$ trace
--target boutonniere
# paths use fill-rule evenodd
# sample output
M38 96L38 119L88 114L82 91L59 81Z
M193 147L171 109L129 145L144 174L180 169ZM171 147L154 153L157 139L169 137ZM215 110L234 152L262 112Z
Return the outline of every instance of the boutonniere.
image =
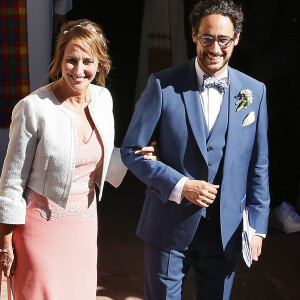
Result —
M236 110L237 112L241 110L242 108L246 109L250 103L251 104L253 101L253 96L252 91L248 89L243 89L245 90L240 91L238 95L235 97L239 99L235 104L239 106L237 108Z

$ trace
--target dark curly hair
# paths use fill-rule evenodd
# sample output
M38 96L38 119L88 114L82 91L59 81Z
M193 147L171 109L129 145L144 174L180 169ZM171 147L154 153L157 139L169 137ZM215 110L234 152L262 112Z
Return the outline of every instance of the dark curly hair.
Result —
M202 17L207 15L216 14L229 17L233 23L235 34L242 32L242 24L244 19L242 9L240 5L236 4L231 0L204 0L196 4L190 14L189 18L192 29L197 33Z

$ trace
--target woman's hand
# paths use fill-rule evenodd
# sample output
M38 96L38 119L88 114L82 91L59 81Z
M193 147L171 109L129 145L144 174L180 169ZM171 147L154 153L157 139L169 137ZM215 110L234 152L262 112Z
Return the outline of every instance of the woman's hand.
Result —
M4 224L0 224L0 271L3 271L4 275L4 276L9 277L14 274L15 268L16 263L15 254L12 247L12 234L14 225Z
M13 275L15 270L16 262L15 256L13 251L9 252L1 253L0 256L0 269L3 271L4 275L4 276L9 277Z
M135 154L139 155L143 155L143 159L157 161L159 160L158 156L159 152L157 146L157 142L155 141L154 140L151 144L151 146L144 147L140 150L135 151Z

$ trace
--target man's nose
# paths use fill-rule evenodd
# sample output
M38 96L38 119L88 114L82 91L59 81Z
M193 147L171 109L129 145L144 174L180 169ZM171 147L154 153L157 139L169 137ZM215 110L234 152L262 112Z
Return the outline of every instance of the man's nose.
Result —
M212 51L214 53L220 53L221 49L221 48L217 40L214 40L211 46L209 47L210 51Z

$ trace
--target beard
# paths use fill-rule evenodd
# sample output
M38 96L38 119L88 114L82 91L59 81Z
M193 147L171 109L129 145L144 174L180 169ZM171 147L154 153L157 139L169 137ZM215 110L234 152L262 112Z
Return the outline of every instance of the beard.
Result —
M207 75L211 75L216 73L222 70L227 66L232 53L222 53L218 55L214 55L209 52L201 52L203 53L198 53L197 57L199 65ZM220 56L220 59L216 60L217 61L211 60L208 56L208 55L212 57Z

